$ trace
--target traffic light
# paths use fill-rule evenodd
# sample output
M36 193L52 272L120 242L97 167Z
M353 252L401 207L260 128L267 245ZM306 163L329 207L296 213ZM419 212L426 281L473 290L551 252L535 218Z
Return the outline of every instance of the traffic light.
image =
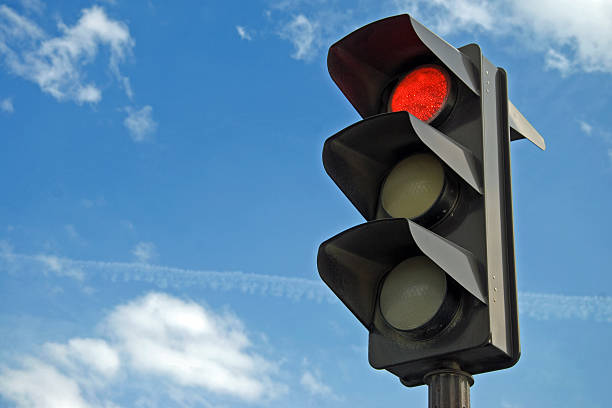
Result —
M507 368L517 363L520 354L510 177L510 141L525 137L544 150L544 140L508 100L506 71L489 63L475 43L456 49L406 14L377 21L359 29L332 45L327 58L330 76L364 119L328 138L323 147L323 162L327 173L367 221L322 243L318 251L317 264L321 278L369 331L369 362L376 369L387 369L408 386L422 385L427 374L450 364L472 374Z

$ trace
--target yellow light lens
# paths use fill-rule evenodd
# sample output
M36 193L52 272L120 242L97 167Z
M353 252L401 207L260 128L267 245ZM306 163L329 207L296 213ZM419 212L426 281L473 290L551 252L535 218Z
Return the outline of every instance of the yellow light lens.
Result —
M435 204L443 189L445 179L444 170L440 161L432 155L427 153L418 153L408 157L397 164L388 175L382 187L381 194L381 203L384 210L392 217L397 217L413 219L425 213Z

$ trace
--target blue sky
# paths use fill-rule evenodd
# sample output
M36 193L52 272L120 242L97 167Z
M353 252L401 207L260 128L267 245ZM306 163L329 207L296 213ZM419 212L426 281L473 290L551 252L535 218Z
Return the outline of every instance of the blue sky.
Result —
M608 407L609 344L612 339L611 247L612 125L609 108L612 86L612 5L597 1L453 1L363 0L359 1L283 0L238 2L76 1L13 0L0 3L0 352L0 407L328 407L426 406L426 387L405 389L393 375L371 369L367 362L367 332L318 279L314 258L320 242L363 221L325 173L320 158L324 139L360 119L327 75L325 59L328 46L357 27L383 17L409 12L456 47L477 41L490 61L508 71L511 100L548 141L545 153L524 140L511 144L522 358L513 369L476 376L471 399L475 407Z

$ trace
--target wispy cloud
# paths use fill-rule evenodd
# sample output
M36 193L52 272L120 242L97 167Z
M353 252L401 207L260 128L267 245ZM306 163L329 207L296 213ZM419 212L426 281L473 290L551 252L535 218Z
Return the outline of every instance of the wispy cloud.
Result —
M612 164L612 134L608 131L594 125L583 120L578 120L578 124L581 130L586 136L593 137L600 143L602 143L609 159L609 163Z
M240 272L230 272L195 270L138 263L84 261L40 255L33 256L14 253L9 243L0 241L0 271L7 273L43 273L79 279L104 279L116 283L145 282L160 288L171 288L180 289L195 287L221 291L238 291L246 294L287 298L296 301L304 300L336 302L338 298L319 280ZM612 323L612 296L582 296L520 292L519 297L519 306L521 313L534 319L576 319Z
M151 106L147 105L139 110L129 107L126 108L128 115L124 120L125 127L129 130L131 138L136 142L144 142L150 140L157 128L157 123L153 118L153 110Z
M319 373L315 373L310 370L305 370L302 375L300 380L300 384L311 394L320 396L325 397L335 397L331 387L325 384L321 381Z
M44 10L46 6L41 0L20 0L21 5L28 11L31 12L38 14L41 14Z
M11 98L5 98L1 100L0 101L0 110L9 114L14 112L14 107Z
M280 32L280 37L289 40L293 44L295 51L292 55L293 58L300 60L311 60L314 56L320 45L320 36L318 23L309 19L302 14L299 14L283 26Z
M519 306L520 312L532 318L539 320L575 319L584 320L591 320L612 323L612 297L604 296L569 296L563 295L523 292L519 294Z
M593 130L593 126L590 124L584 121L579 121L579 124L581 131L587 135L591 135Z
M242 26L236 26L236 28L237 32L241 39L251 41L252 39L252 37L249 32L247 32L246 28Z
M157 253L155 244L151 242L143 242L138 243L131 252L137 260L138 262L143 263L148 263L157 258Z
M58 25L59 36L49 36L35 22L4 5L0 5L0 52L9 71L39 85L42 91L61 101L70 100L80 103L98 103L102 97L102 92L96 84L86 79L85 67L94 62L100 48L105 47L110 51L108 66L124 88L127 94L131 95L129 80L120 73L119 65L132 50L134 42L125 23L110 19L101 7L95 6L83 10L80 18L72 27L61 22ZM28 3L34 6L37 2L31 1Z
M229 313L217 313L198 304L161 293L151 293L116 307L100 322L104 338L72 338L66 343L45 343L37 354L16 359L12 367L0 367L0 394L19 408L32 407L118 407L113 401L108 400L111 391L133 383L143 384L145 379L153 379L153 384L176 401L199 400L201 406L211 406L201 396L209 397L219 395L249 402L265 401L286 393L288 387L277 379L277 365L258 354L240 319Z
M571 73L572 69L572 65L568 57L553 49L549 49L545 57L545 67L548 69L554 69L559 71L562 76L566 76Z

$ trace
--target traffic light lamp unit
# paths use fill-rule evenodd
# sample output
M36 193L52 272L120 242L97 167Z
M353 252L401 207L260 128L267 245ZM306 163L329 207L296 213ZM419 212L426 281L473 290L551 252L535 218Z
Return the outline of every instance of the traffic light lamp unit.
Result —
M378 21L358 29L330 47L327 64L332 78L363 119L327 139L323 151L323 163L328 174L367 221L320 244L317 262L321 278L369 331L369 363L375 368L388 370L409 387L424 384L426 375L448 366L474 374L511 367L520 357L514 252L510 170L510 140L526 137L544 150L544 140L508 100L506 71L491 64L474 43L457 50L406 14Z

